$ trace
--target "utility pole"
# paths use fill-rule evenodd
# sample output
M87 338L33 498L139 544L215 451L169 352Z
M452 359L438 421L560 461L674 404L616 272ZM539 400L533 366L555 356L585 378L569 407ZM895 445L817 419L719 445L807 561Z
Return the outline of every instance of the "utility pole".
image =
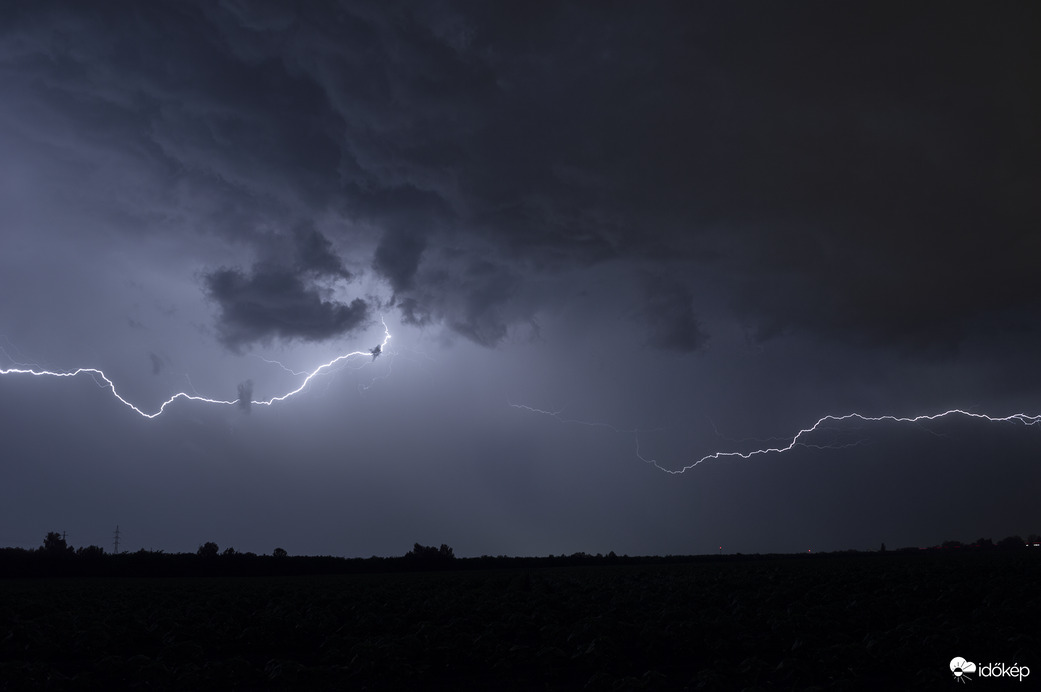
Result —
M119 527L117 524L114 534L114 554L119 554L119 542L120 532Z

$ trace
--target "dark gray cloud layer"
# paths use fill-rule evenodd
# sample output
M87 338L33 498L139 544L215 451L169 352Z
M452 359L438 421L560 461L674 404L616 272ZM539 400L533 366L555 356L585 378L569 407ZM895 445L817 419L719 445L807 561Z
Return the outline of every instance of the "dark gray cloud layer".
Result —
M294 233L294 238L299 262L297 267L302 271L317 277L329 276L348 280L352 278L350 273L344 266L342 261L333 250L332 243L322 234L314 228L305 224L298 227Z
M426 242L422 236L398 230L391 230L384 234L375 252L373 267L388 280L396 292L405 292L413 288L415 276Z
M694 309L694 298L690 290L680 282L667 280L659 276L652 276L646 280L644 310L650 335L648 340L651 345L661 348L683 352L692 352L703 348L708 338L698 321Z
M320 280L349 281L352 277L326 237L312 226L305 223L297 226L288 236L289 243L268 240L265 253L270 259L255 264L249 272L230 268L222 268L206 273L204 279L208 296L219 305L218 334L223 344L235 350L256 342L267 342L273 339L319 341L343 335L365 324L370 311L367 302L357 297L348 304L327 300L322 296L330 291Z
M458 277L480 273L489 261L528 278L615 259L660 261L663 280L684 282L688 263L713 265L726 278L711 297L751 325L758 339L794 332L856 345L891 344L925 352L951 350L977 325L1035 324L1040 276L1035 270L1039 141L1037 7L1010 3L981 15L963 5L901 7L887 5L649 5L389 4L379 10L351 4L116 3L86 7L58 4L45 13L18 3L2 10L10 95L49 112L73 113L82 139L119 150L186 187L219 185L223 204L206 218L208 231L262 245L272 218L284 228L330 213L383 234L366 263L388 282L412 317L420 310L482 343L495 344L513 320L526 321L543 306ZM304 266L347 277L323 235L296 235ZM222 330L226 341L250 338L233 308ZM671 320L673 305L646 305ZM650 336L662 345L697 341ZM307 339L336 333L315 328Z
M256 342L266 342L274 338L318 341L342 335L366 323L371 310L363 299L355 299L348 304L325 300L318 289L308 285L298 276L278 267L257 265L249 273L227 268L217 270L204 277L210 297L220 306L219 337L224 344L235 350Z

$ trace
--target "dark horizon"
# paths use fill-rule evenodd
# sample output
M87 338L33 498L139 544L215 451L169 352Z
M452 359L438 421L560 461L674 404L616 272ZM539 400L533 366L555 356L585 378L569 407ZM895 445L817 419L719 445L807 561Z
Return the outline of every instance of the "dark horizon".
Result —
M93 559L100 557L144 555L182 557L186 556L246 558L289 557L343 560L351 562L370 560L397 560L420 556L419 564L443 563L443 558L466 560L572 560L592 559L597 561L622 559L649 560L676 558L680 559L719 556L789 556L811 554L879 553L936 550L977 549L981 550L1031 548L1041 547L1041 534L1011 535L1000 538L980 537L967 542L949 538L929 545L887 546L884 541L873 549L846 548L827 551L815 551L811 548L795 552L768 553L733 551L718 545L717 550L703 553L667 554L619 554L612 550L605 554L579 551L569 554L549 555L511 555L500 553L476 555L456 555L453 547L443 543L440 547L424 546L417 542L407 551L399 554L362 556L326 554L292 554L279 546L274 547L268 554L237 550L233 545L223 547L212 541L202 542L196 550L187 552L169 552L159 548L121 549L117 552L95 544L76 546L68 539L66 532L49 532L42 543L34 549L14 546L0 546L0 558L15 554L30 554L49 559L56 557L64 558Z

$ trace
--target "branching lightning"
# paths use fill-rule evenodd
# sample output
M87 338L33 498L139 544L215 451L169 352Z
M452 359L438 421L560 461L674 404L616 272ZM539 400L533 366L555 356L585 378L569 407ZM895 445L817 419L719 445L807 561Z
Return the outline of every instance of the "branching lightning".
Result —
M156 411L150 413L133 404L119 393L114 383L102 370L95 368L80 368L68 371L55 371L40 369L33 367L14 367L0 370L0 375L23 375L59 377L75 377L81 375L90 376L100 387L110 390L113 396L126 406L144 418L153 419L161 415L170 404L180 399L218 405L233 406L241 404L239 399L225 400L210 398L185 392L177 392L162 403ZM346 353L320 365L306 375L298 387L281 395L265 400L251 400L250 405L267 406L289 399L303 391L313 379L321 373L326 372L339 363L361 356L372 358L374 349ZM376 347L381 353L391 338L386 322L382 321L384 329L384 340Z
M303 376L309 374L305 371L295 371L281 363L280 361L268 359L256 354L249 354L252 356L266 363L278 366L280 368L291 375L298 376Z
M639 435L648 430L620 428L606 423L594 422L562 417L562 411L548 411L520 404L509 403L512 407L552 417L563 423L576 424L606 428L615 432L633 435L637 457L642 461L666 473L674 475L682 474L707 461L734 458L748 460L756 456L786 453L797 447L821 449L834 449L855 446L863 441L859 441L838 445L814 443L805 439L829 424L856 421L867 423L886 422L920 424L952 416L960 416L998 423L1018 423L1028 426L1041 424L1041 414L1033 415L1022 413L1016 413L1005 416L995 416L956 409L952 409L939 413L906 417L891 415L869 416L858 413L839 415L826 415L820 418L811 426L801 429L792 437L782 439L783 444L755 449L747 452L737 451L718 451L707 454L679 468L669 468L661 464L655 459L646 457L641 453Z

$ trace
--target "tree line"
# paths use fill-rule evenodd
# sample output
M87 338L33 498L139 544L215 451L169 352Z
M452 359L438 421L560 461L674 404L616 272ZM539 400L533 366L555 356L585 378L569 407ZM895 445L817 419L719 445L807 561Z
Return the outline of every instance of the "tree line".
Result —
M49 576L215 576L331 574L482 569L504 567L515 568L699 562L716 560L773 559L804 557L825 559L838 556L868 556L888 553L884 543L878 551L844 551L816 553L811 555L765 554L631 556L625 555L575 553L568 555L537 557L484 556L458 559L449 545L442 544L438 547L415 544L411 550L398 557L347 558L332 556L293 556L279 546L266 555L238 551L232 547L221 550L216 542L205 542L193 553L167 553L161 550L143 550L111 553L96 544L73 549L60 532L49 532L37 549L0 548L0 577ZM1041 537L1033 533L1025 540L1019 536L1010 536L998 541L982 538L970 543L949 540L926 549L912 547L889 550L888 554L952 552L978 553L1035 550L1041 555Z

